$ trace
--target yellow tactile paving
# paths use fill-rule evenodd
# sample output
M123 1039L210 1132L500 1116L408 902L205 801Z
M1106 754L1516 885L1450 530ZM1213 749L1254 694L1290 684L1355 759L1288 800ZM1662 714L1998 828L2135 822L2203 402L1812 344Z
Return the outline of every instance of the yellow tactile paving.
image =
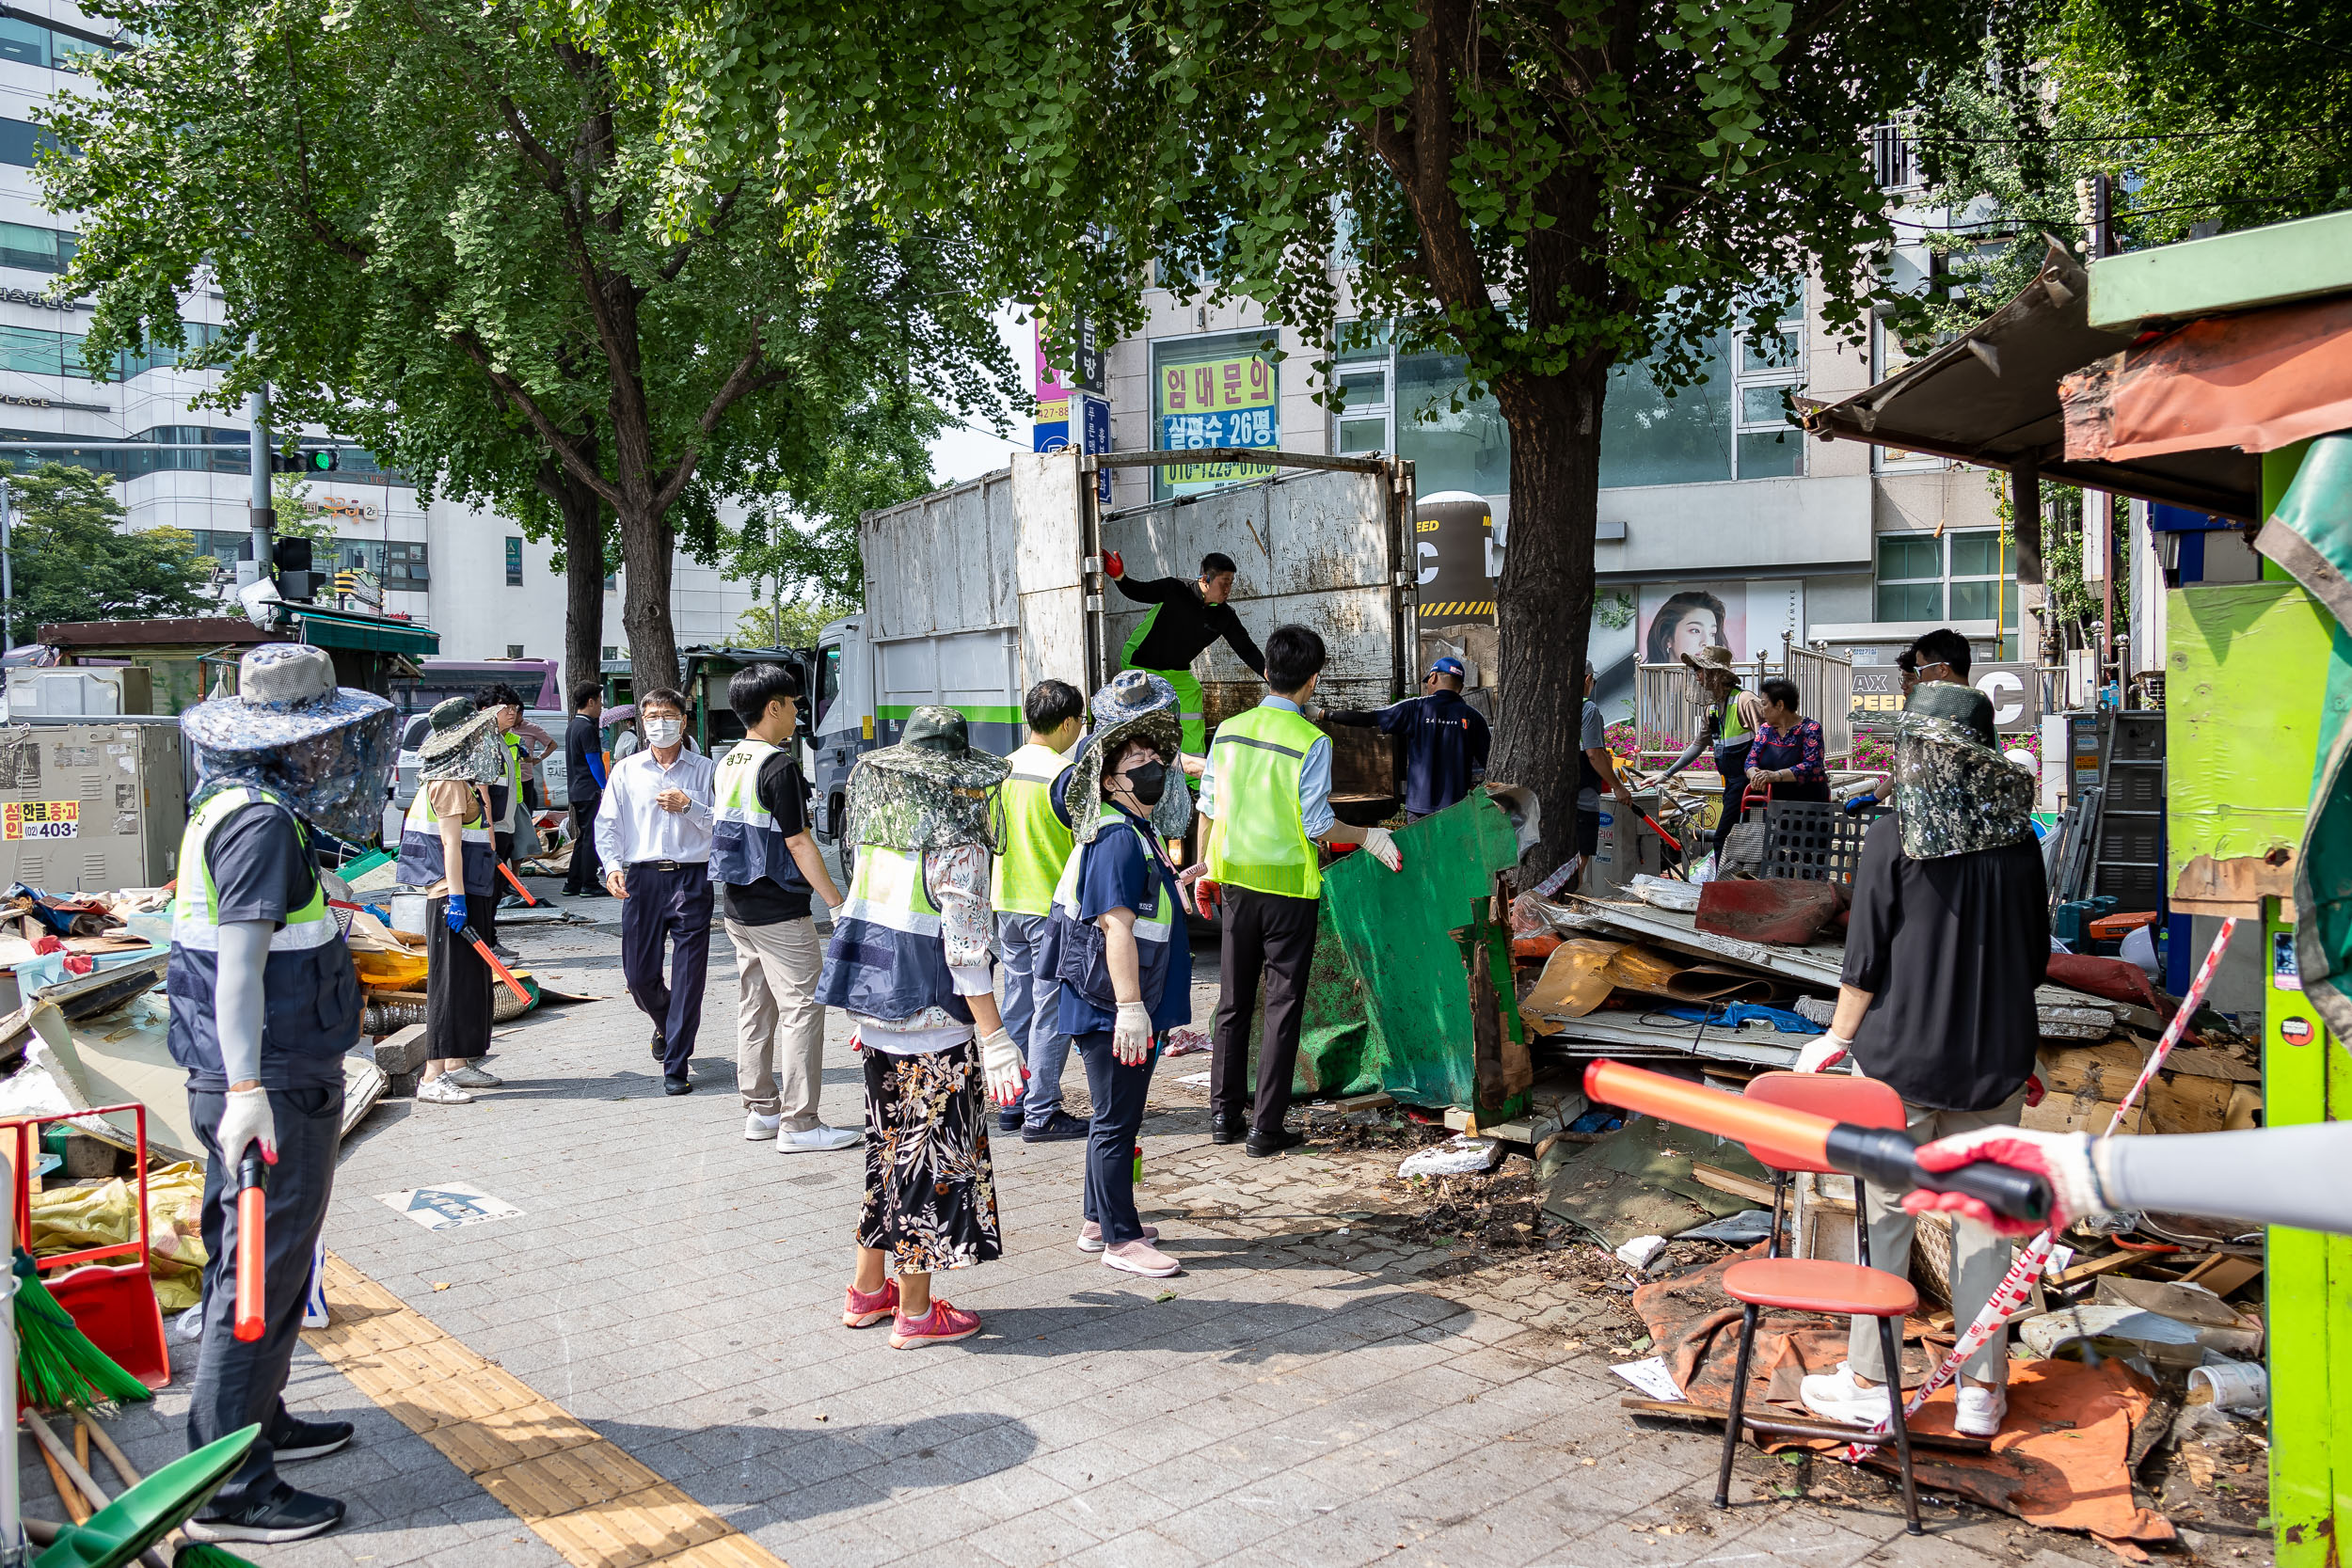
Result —
M782 1560L510 1373L485 1360L331 1253L323 1275L331 1323L305 1333L307 1342L380 1406L422 1436L578 1568L787 1568Z

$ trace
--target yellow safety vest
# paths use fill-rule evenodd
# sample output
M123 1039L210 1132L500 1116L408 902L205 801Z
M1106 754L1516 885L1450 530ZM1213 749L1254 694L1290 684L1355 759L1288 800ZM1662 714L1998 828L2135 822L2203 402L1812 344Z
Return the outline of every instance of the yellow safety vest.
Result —
M1216 813L1205 851L1209 879L1219 883L1290 897L1319 897L1321 881L1317 848L1305 832L1299 788L1306 752L1323 735L1301 714L1282 706L1260 705L1223 721L1210 746Z
M1009 760L1012 770L1000 788L1006 821L1005 847L993 865L992 906L995 911L1041 916L1051 911L1057 881L1071 858L1073 841L1071 829L1056 815L1050 794L1055 780L1067 765L1062 755L1033 742L1017 750Z

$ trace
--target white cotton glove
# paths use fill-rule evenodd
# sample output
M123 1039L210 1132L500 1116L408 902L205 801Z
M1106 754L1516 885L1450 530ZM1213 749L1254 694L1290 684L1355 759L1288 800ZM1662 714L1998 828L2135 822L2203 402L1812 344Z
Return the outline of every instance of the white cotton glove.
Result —
M1000 1027L978 1041L982 1063L990 1098L1000 1106L1010 1106L1020 1101L1027 1073L1020 1050L1004 1028Z
M1831 1033L1824 1033L1802 1048L1794 1070L1804 1073L1817 1073L1835 1066L1849 1055L1853 1042L1851 1038Z
M1989 1162L2044 1177L2049 1185L2052 1204L2046 1226L2056 1234L2079 1218L2103 1214L2111 1211L2097 1169L2094 1142L2088 1132L2053 1133L1995 1125L1922 1145L1916 1155L1921 1168L1939 1173L1978 1162ZM2006 1236L2028 1236L2043 1228L2042 1223L1995 1215L1982 1200L1959 1194L1915 1190L1903 1202L1908 1212L1947 1212L1986 1226Z
M1141 1001L1117 1003L1112 1041L1113 1057L1121 1065L1139 1066L1149 1054L1153 1040L1149 1010Z
M1363 847L1391 872L1401 871L1402 856L1391 832L1383 827L1374 826L1364 830Z
M227 1091L225 1107L216 1131L216 1140L226 1165L232 1172L242 1162L248 1146L259 1142L264 1161L275 1164L278 1153L273 1110L265 1088Z

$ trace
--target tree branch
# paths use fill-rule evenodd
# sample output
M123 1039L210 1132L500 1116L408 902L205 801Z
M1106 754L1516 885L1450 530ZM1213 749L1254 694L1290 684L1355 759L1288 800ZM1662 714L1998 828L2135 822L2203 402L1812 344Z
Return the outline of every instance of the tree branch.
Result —
M516 380L496 368L485 345L469 329L451 334L451 341L473 361L506 404L524 418L573 476L598 495L603 500L618 509L623 499L619 489L604 478Z
M654 502L656 514L665 514L689 483L699 458L703 437L709 436L728 409L755 390L776 385L787 378L785 372L772 370L763 374L758 371L765 358L763 340L755 337L753 346L729 375L697 420L697 436L688 442L675 466L657 490Z

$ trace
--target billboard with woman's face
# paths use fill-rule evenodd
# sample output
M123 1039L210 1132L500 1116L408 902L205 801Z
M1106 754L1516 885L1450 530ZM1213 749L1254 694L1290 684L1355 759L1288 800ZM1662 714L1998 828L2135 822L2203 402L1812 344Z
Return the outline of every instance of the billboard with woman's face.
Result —
M1641 593L1642 661L1646 664L1677 664L1684 655L1695 656L1708 646L1728 646L1737 660L1751 658L1756 651L1745 646L1746 583L1736 581L1714 584L1677 584L1645 586Z

